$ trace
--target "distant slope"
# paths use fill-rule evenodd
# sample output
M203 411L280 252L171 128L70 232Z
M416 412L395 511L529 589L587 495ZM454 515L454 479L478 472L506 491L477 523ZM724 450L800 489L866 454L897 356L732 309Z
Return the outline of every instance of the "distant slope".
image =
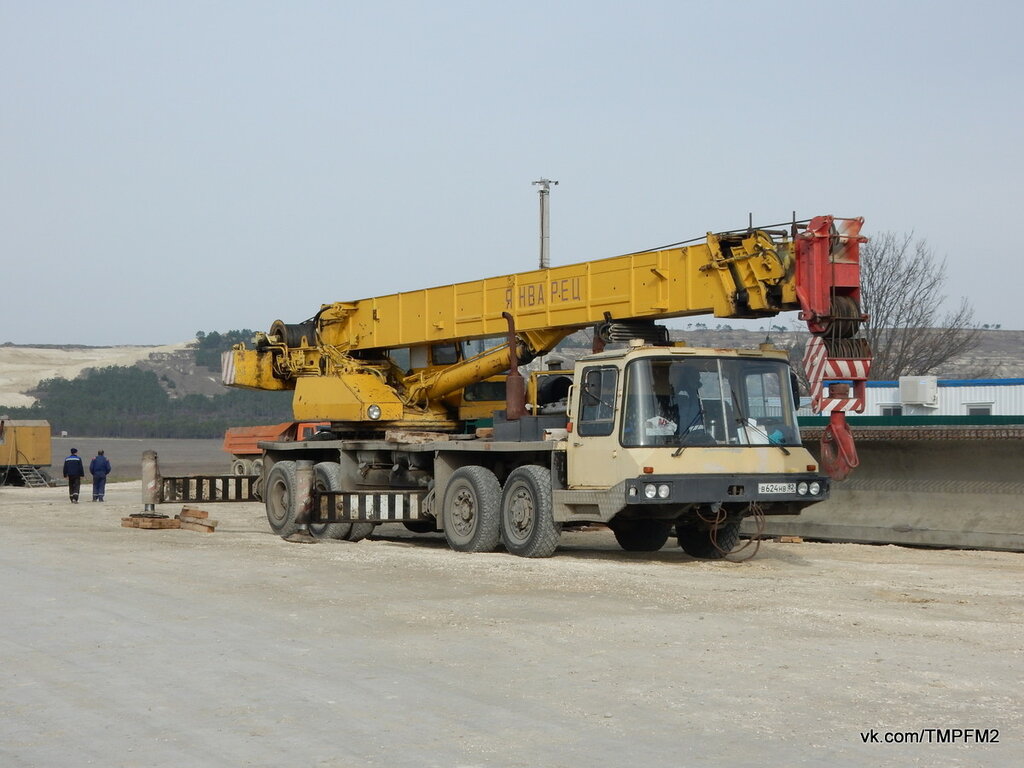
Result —
M188 342L163 346L122 346L114 347L56 346L36 347L7 344L0 346L0 406L31 406L36 399L28 394L43 380L50 378L74 379L88 368L100 368L110 366L132 366L154 354L172 354L186 350Z
M31 406L37 399L30 394L42 380L53 378L74 379L87 369L114 366L124 367L135 366L156 372L166 390L173 398L191 394L215 395L226 391L219 381L219 372L196 367L191 346L195 342L189 341L165 346L119 346L113 347L0 345L0 407L14 407Z

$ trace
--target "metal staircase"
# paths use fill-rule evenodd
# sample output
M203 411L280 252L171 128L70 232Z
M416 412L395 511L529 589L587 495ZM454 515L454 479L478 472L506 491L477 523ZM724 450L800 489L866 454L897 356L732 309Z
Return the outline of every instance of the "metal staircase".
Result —
M26 487L46 487L50 485L47 479L35 466L29 465L17 465L14 468L21 477Z

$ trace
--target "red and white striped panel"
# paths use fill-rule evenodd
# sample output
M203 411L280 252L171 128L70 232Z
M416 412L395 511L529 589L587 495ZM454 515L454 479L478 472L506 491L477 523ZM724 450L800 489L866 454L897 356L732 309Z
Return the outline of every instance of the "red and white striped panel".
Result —
M812 337L806 347L803 361L812 397L812 409L817 413L830 413L834 411L864 411L864 397L829 397L824 394L824 380L836 380L862 382L867 379L871 364L870 358L835 358L829 357L827 346L821 337Z
M821 397L820 390L818 394L812 402L812 408L815 412L828 414L834 411L843 411L847 412L851 411L860 412L864 410L864 402L862 398L837 398Z

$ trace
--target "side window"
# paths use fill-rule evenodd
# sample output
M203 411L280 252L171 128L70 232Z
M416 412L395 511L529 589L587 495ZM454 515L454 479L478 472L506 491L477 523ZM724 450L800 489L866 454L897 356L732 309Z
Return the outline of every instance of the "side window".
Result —
M967 404L967 416L988 416L992 415L992 409L991 404Z
M881 405L881 416L886 417L899 417L903 415L902 410L902 405Z
M612 434L614 427L615 401L618 371L614 368L604 368L594 367L584 369L580 397L580 415L577 426L577 433L582 436L604 436Z
M431 346L431 356L433 365L452 365L458 362L459 356L458 346L453 343L448 343L444 344L436 344Z
M768 395L765 383L765 374L755 373L745 376L745 387L748 401L747 406L747 416L756 419L762 419L769 416L770 407L768 403Z
M403 348L394 348L387 351L387 355L391 360L394 365L404 371L409 371L412 367L410 350L407 346Z

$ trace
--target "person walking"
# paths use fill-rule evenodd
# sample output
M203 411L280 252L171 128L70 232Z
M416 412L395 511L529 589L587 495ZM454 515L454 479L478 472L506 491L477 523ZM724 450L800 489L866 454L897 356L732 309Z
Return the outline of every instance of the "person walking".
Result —
M68 479L69 496L72 503L78 503L81 481L85 474L85 468L81 458L77 454L77 449L71 448L69 456L65 459L63 467L63 476Z
M99 450L96 457L93 458L90 464L89 471L92 476L93 490L93 502L104 502L104 497L106 480L111 471L111 466L109 461L104 455L104 450Z

